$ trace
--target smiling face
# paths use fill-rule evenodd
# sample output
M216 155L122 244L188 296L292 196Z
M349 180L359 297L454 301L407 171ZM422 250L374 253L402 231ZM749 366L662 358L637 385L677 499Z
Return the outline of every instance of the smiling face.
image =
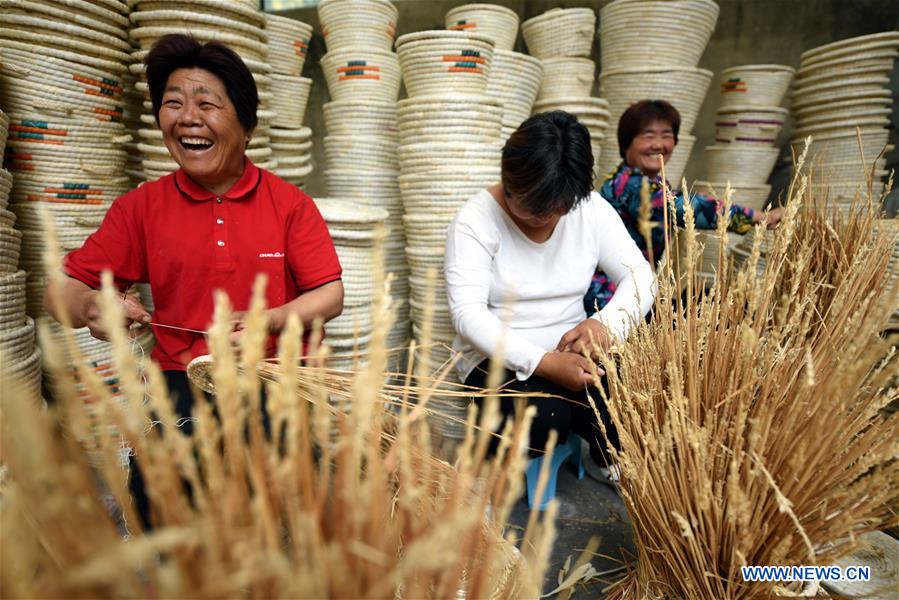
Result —
M244 164L244 152L248 139L248 133L241 124L222 80L210 72L200 68L182 68L172 72L167 81L159 113L159 124L162 131L165 144L173 158L188 176L211 192L218 194L226 192L242 175Z
M638 167L645 175L654 176L660 172L662 164L659 159L659 154L663 157L665 164L669 163L675 144L674 133L670 123L659 120L655 120L648 123L632 141L625 154L626 164L631 167Z

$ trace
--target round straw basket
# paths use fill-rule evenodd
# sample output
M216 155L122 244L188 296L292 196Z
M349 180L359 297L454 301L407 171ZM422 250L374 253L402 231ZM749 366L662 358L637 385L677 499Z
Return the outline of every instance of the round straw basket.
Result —
M266 13L266 30L268 34L268 59L274 72L288 75L301 76L312 36L313 26L296 20Z
M136 6L131 9L132 16L136 11L176 10L198 14L205 14L222 17L231 20L235 20L261 28L266 27L266 15L260 11L258 3L250 2L223 2L219 0L140 0L136 2L130 0L127 4ZM108 3L119 4L121 0L102 0Z
M892 49L858 53L839 57L805 66L799 69L796 74L798 80L828 72L838 72L856 68L869 67L878 67L888 70L888 66L896 60L899 51Z
M846 116L852 117L858 114L867 114L868 111L890 109L892 105L891 99L885 96L864 97L835 102L828 102L809 106L793 111L795 119L799 123L820 118L840 119Z
M290 128L299 129L302 125L307 106L312 83L312 79L272 73L273 82L272 90L274 95L270 107L275 111L276 115L273 120L273 125L279 126L283 128Z
M801 62L803 67L813 64L823 62L838 57L875 50L886 49L899 49L899 31L893 31L884 32L844 39L811 49L801 54Z
M555 8L522 23L522 33L530 54L540 59L556 57L575 56L589 57L591 53L596 25L596 13L590 8L577 8L569 9Z
M821 135L825 135L829 133L837 133L845 131L854 131L857 127L865 130L883 127L886 132L889 125L889 118L886 116L882 116L862 117L852 118L815 124L804 125L802 128L796 128L793 132L793 137L801 137Z
M5 362L13 363L22 361L32 355L35 347L35 329L34 322L30 317L26 317L25 322L16 328L2 331L0 331L0 354L2 354Z
M892 107L879 107L873 108L869 106L858 106L850 108L838 108L834 110L820 110L814 113L808 113L805 117L796 119L795 128L801 130L811 126L821 125L827 123L846 121L852 121L856 122L867 121L872 119L881 122L885 118L892 114Z
M794 112L813 110L824 106L826 107L832 105L836 106L852 102L881 102L885 105L892 105L892 94L890 90L881 88L875 89L854 89L850 88L846 90L836 91L831 94L826 94L813 98L802 98L794 99L791 107Z
M23 36L28 39L20 39L17 32L15 39L5 38L1 33L5 30L0 29L0 47L15 49L32 53L38 53L44 57L51 57L73 62L119 74L126 72L128 61L124 61L115 51L111 57L103 48L94 47L92 53L76 50L72 50L44 45L45 36L38 34Z
M398 14L396 7L388 0L323 0L318 7L318 14L325 40L329 51L343 46L364 47L372 47L389 51L392 47Z
M94 146L103 149L122 146L128 138L124 124L99 121L92 123L81 123L64 120L48 120L41 115L33 113L27 114L13 113L9 125L9 137L13 140L60 147L71 146L89 147Z
M750 185L745 184L732 186L732 202L741 206L750 208L754 210L763 210L770 194L771 186L766 184L756 185ZM727 189L727 182L719 182L697 181L693 184L692 192L705 195L723 200Z
M512 51L516 40L519 26L519 17L515 12L508 8L491 4L468 4L449 10L445 17L445 26L447 30L476 32L484 35L492 39L497 50Z
M141 10L131 13L130 17L136 27L147 27L181 29L191 29L196 27L217 29L228 34L239 36L265 44L269 40L266 32L259 25L246 23L242 20L229 18L219 15L201 12L161 9L163 10Z
M211 26L198 26L190 24L180 26L148 27L138 27L130 31L131 38L137 42L142 51L148 51L156 41L165 35L172 33L180 33L191 36L203 43L215 41L221 42L227 45L250 65L247 59L262 63L266 62L267 48L264 43L255 38L229 31L221 31Z
M613 123L617 123L618 118L631 103L648 98L664 99L672 103L681 115L681 130L686 133L692 131L711 79L712 72L704 69L681 67L658 68L654 67L619 69L602 72L600 76L600 95L608 102Z
M772 107L779 106L793 78L794 69L785 65L759 64L733 67L723 70L720 74L720 108L727 108L746 105Z
M0 151L2 151L5 147L6 140L8 136L9 117L0 109Z
M770 108L735 105L730 107L719 109L716 124L716 144L742 144L775 146L776 142L788 113L787 109L775 107Z
M537 97L537 101L545 100L555 96L578 97L589 97L594 80L595 64L592 60L586 58L572 57L560 57L543 60L544 75L541 87Z
M696 67L714 29L718 13L718 6L710 0L679 0L672 2L646 2L636 3L626 0L608 4L601 10L599 35L603 70L611 68L639 67L647 64ZM634 31L665 31L663 36L654 35L642 36L634 35Z
M759 185L767 182L781 149L775 148L735 145L726 146L710 146L705 149L706 153L708 178L711 181L729 181L736 185L743 184L750 184Z
M856 97L863 94L872 95L882 91L889 82L889 78L882 76L862 76L843 79L839 78L823 83L794 90L792 99L793 105L801 107L825 101L843 100L849 97Z
M20 1L16 7L21 10L10 10L6 6L0 16L0 23L8 36L24 40L36 34L48 38L42 41L48 45L70 50L77 50L73 44L97 46L108 52L117 52L120 56L126 54L131 49L123 31L123 27L113 27L91 19L90 25L77 21L72 13L52 6L45 2L30 2ZM27 34L21 37L19 33ZM64 38L55 41L54 38Z
M395 102L399 92L401 78L399 64L396 55L390 52L371 49L354 49L347 48L330 51L322 58L321 62L332 100L358 100L369 99L390 102Z
M870 78L889 77L893 64L891 60L886 66L849 67L843 70L834 71L828 70L815 75L795 80L793 96L801 96L807 89L819 89L826 84L832 85L842 81L848 84L856 81L861 82L867 82Z

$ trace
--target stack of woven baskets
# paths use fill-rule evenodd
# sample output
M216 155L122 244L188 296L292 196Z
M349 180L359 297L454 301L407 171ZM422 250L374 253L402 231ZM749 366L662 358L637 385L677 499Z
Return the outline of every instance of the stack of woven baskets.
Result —
M318 12L327 45L327 53L321 61L331 100L322 107L327 133L324 144L327 165L326 180L330 196L362 210L367 206L387 210L383 221L389 228L384 242L384 268L393 275L391 294L397 309L396 319L386 342L389 348L405 347L409 339L408 272L404 250L405 240L402 222L403 208L397 181L399 170L396 153L399 141L396 122L396 104L400 89L401 77L398 59L392 48L398 12L389 0L325 0L319 5ZM335 321L338 328L349 329L357 315L346 312ZM401 368L398 363L389 368Z
M225 43L241 57L252 73L258 88L260 103L257 113L258 123L245 154L259 167L269 169L276 167L270 144L269 130L274 114L270 108L273 99L271 69L267 61L268 51L264 16L258 8L250 8L239 2L186 2L182 0L135 0L132 4L130 37L140 49L131 54L130 72L141 79L135 83L135 89L145 94L143 105L146 112L140 117L144 127L137 131L140 139L138 147L144 158L142 163L145 179L153 180L177 170L178 166L171 157L163 142L162 132L158 129L152 111L143 61L152 45L164 35L174 33L189 34L200 42L217 41Z
M788 111L780 106L795 71L789 66L761 64L732 67L722 71L720 79L720 101L716 126L715 144L707 147L708 181L695 182L695 191L722 197L728 184L732 185L734 202L757 211L764 208L771 190L767 180L780 151L778 139Z
M888 87L891 73L899 51L899 30L840 40L804 52L793 89L792 104L795 126L792 142L794 149L800 151L807 136L813 136L810 152L818 175L815 192L827 194L834 205L847 211L858 193L867 201L867 178L873 169L873 201L878 202L884 189L885 161L881 154L889 140L889 115L893 104L892 93ZM857 128L860 134L862 149L856 134Z
M881 219L876 222L876 229L880 235L882 235L893 242L889 265L887 269L888 274L888 283L883 296L883 300L892 303L892 311L888 323L888 327L895 329L899 329L899 292L897 292L896 287L899 283L899 219Z
M504 108L501 101L486 94L488 79L494 55L494 39L482 33L434 30L407 34L397 39L397 49L409 98L400 102L397 114L400 137L399 160L401 174L399 180L405 211L406 251L410 269L411 304L414 337L420 346L430 342L416 358L420 368L430 374L440 373L451 357L450 348L455 334L445 296L442 273L447 227L459 208L476 192L499 181ZM465 419L468 402L454 397L439 396L430 401L438 414L433 423L434 430L446 438L461 439L465 432L458 422ZM435 287L429 287L430 276L435 276Z
M621 115L633 102L646 99L666 100L676 107L681 117L679 141L665 170L667 179L677 188L696 140L691 134L713 73L696 67L715 28L719 6L712 0L615 0L601 9L599 33L601 48L600 96L608 102L612 127L616 128ZM600 176L613 170L621 160L615 135L604 138L600 160ZM634 35L642 30L648 35Z
M488 71L487 95L502 101L502 140L506 139L526 119L530 116L533 104L541 85L543 74L543 67L537 58L513 51L519 27L519 18L515 12L505 7L489 4L469 4L449 10L445 17L446 29L480 34L494 41L493 61Z
M9 130L4 163L14 177L8 208L16 214L16 226L21 232L21 252L17 262L27 275L23 283L18 272L11 277L23 290L26 313L37 322L49 322L41 302L46 288L46 271L44 266L45 232L40 210L44 208L55 223L61 253L78 248L100 223L113 199L129 190L131 185L125 174L126 151L122 144L127 140L123 119L123 79L129 54L127 6L123 3L61 2L57 3L23 1L5 4L0 18L0 103L9 115ZM40 361L33 349L33 325L21 325L15 334L9 334L23 354L14 359L35 383L39 378ZM98 360L90 364L99 372L101 362L111 354L108 344L79 337L82 352L95 347Z
M351 199L328 198L314 200L327 224L342 267L342 281L345 289L344 306L341 316L326 325L326 342L332 351L328 366L338 369L356 369L367 364L369 356L368 350L372 337L372 303L375 292L375 246L383 235L383 224L388 217L384 209L354 203Z
M574 115L590 132L596 175L600 175L599 167L603 142L610 117L607 102L600 98L591 97L595 72L595 63L589 58L593 46L596 18L594 11L588 8L554 9L523 22L522 31L530 53L541 61L544 73L543 80L533 107L533 113L561 110Z
M35 394L39 393L41 382L41 353L35 342L35 328L33 318L26 316L26 272L19 269L19 261L22 233L14 228L15 214L7 210L13 179L9 171L0 168L0 358L2 362L1 377L16 376ZM0 110L0 152L4 151L8 134L9 118Z
M268 61L272 70L270 74L272 98L270 106L273 112L272 123L269 133L272 156L276 165L273 173L297 186L302 186L313 169L311 158L311 129L303 127L303 123L313 80L301 76L312 34L312 27L305 23L284 17L265 14L268 54Z

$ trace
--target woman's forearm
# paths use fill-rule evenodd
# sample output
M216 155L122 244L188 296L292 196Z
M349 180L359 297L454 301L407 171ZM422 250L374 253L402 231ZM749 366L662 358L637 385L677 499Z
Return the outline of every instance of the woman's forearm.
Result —
M293 300L281 306L269 310L270 328L274 331L279 331L286 326L288 316L293 313L298 317L304 328L308 330L318 318L326 322L340 315L343 309L344 290L342 281L336 280L304 293Z
M99 292L91 288L79 280L71 277L67 277L61 282L53 278L49 278L43 301L44 307L53 318L60 322L65 321L67 316L70 325L76 328L80 328L86 326L88 318L88 311L95 301L96 296Z

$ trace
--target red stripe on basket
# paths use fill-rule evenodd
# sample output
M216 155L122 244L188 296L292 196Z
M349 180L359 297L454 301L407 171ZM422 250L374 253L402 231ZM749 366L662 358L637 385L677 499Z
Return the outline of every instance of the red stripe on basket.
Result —
M476 23L464 23L462 24L454 25L448 28L450 30L462 30L466 29L475 28L477 27Z
M358 79L366 79L379 80L381 75L375 74L365 74L363 75L343 75L339 77L339 81Z
M20 141L32 143L43 144L57 145L62 146L66 143L62 140L46 139L22 138L17 136L15 137L11 137L9 141Z
M291 43L297 48L306 49L308 49L308 43L305 42L301 40L296 40Z
M715 141L728 144L731 143L731 139L715 138Z
M739 123L735 122L723 121L718 121L720 122L716 122L716 127L737 127Z
M367 71L380 72L381 68L379 66L369 65L356 65L352 66L347 66L341 67L337 69L337 73L345 73L349 71Z
M458 67L449 67L448 72L461 72L482 74L484 70L480 68Z
M104 193L102 189L93 189L71 188L44 188L43 191L47 193L54 193L94 195L101 195Z
M84 199L62 198L58 198L54 196L43 196L35 194L30 194L26 196L26 201L45 202L64 204L91 205L100 205L104 203L99 199Z
M484 64L486 61L484 58L475 56L455 55L446 55L441 59L445 62L472 62L480 64Z
M36 169L33 164L23 164L12 162L7 162L6 166L9 170L22 171L35 171Z
M122 87L115 85L108 84L103 82L99 81L75 74L72 79L81 83L86 83L94 86L121 94L124 91Z
M61 129L47 129L31 126L26 126L18 124L10 124L9 129L12 131L17 131L31 133L39 133L47 135L58 135L65 136L68 134L67 130Z
M109 109L104 109L96 107L92 111L96 113L113 117L121 117L122 113L121 109L117 110Z
M754 119L741 119L739 123L754 124L761 124L778 125L782 125L783 121L774 120Z
M33 160L33 156L30 154L24 153L6 152L6 158L10 160Z

